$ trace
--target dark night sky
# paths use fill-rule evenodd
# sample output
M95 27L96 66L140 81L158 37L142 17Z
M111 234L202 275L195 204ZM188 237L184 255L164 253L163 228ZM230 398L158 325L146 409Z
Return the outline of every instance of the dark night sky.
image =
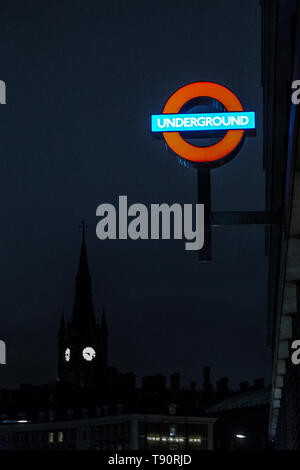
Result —
M0 280L1 302L0 337L7 342L7 365L0 368L0 387L54 380L56 375L56 337L61 308L70 314L80 246L79 222L84 217L89 225L87 237L95 307L97 312L106 306L110 333L109 362L124 371L133 370L139 375L180 371L186 384L193 379L202 382L202 366L211 364L213 381L227 374L232 385L261 376L269 380L270 360L266 342L267 259L264 255L264 231L260 228L219 228L213 231L213 262L199 264L196 253L184 251L184 241L99 241L95 234L97 206L104 202L116 203L119 195L127 195L130 203L196 203L196 172L179 166L172 154L165 151L162 141L153 141L149 133L149 115L161 111L167 97L183 84L195 81L216 81L234 90L248 109L257 111L257 138L248 138L237 158L213 172L213 210L255 210L264 208L264 174L262 168L262 92L260 78L260 7L258 1L222 0L108 1L84 0L36 1L0 0L0 37L1 79L7 83L7 105L1 107L0 177L1 199L1 257Z

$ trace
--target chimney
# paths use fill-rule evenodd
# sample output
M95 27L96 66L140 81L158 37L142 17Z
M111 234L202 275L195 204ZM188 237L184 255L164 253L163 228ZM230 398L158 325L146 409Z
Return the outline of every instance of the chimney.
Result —
M180 388L180 374L178 373L173 373L170 377L171 387L171 391L174 392L178 392Z
M243 381L245 382L241 382L240 385L240 392L246 392L248 389L249 385L247 381Z

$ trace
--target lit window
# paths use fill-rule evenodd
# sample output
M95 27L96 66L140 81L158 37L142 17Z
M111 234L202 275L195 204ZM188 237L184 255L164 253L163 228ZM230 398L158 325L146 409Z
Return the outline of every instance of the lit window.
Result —
M191 437L190 439L189 437L189 442L201 444L202 440L201 437Z
M61 443L63 442L63 432L58 432L58 442Z
M147 440L154 441L159 441L172 443L176 442L176 443L180 442L184 442L185 438L183 437L179 437L161 436L163 437L155 436L147 436Z
M54 441L54 434L53 432L49 432L48 435L48 443L53 443Z
M174 415L176 414L176 410L177 406L176 404L170 404L169 407L169 413L170 415Z
M176 433L176 425L170 425L170 431L169 435L172 437L175 437Z

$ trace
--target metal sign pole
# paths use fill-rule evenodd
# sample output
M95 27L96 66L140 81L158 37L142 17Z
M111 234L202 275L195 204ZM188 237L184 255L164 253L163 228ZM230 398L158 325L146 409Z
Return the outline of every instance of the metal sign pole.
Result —
M211 172L210 168L205 167L201 167L197 169L198 183L198 204L204 204L204 244L203 248L199 252L199 261L211 261L211 220L210 222L211 214Z

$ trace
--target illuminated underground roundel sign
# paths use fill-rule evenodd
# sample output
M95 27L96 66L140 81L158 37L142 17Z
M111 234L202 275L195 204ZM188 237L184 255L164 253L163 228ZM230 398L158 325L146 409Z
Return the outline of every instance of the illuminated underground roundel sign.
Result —
M151 131L154 133L162 133L165 140L169 147L178 155L184 159L196 164L211 166L223 163L222 160L233 155L238 149L241 144L246 131L255 129L255 112L246 112L241 103L235 94L227 88L219 84L208 82L196 82L184 86L175 92L168 100L161 115L151 115ZM225 112L199 113L187 114L189 113L180 113L183 107L193 100L206 97L216 100L225 108ZM215 136L217 131L227 131L221 140L214 144L209 146L199 147L188 142L181 134L189 132L189 138L194 131L198 131L197 135L201 137L201 132L206 131L214 131Z

